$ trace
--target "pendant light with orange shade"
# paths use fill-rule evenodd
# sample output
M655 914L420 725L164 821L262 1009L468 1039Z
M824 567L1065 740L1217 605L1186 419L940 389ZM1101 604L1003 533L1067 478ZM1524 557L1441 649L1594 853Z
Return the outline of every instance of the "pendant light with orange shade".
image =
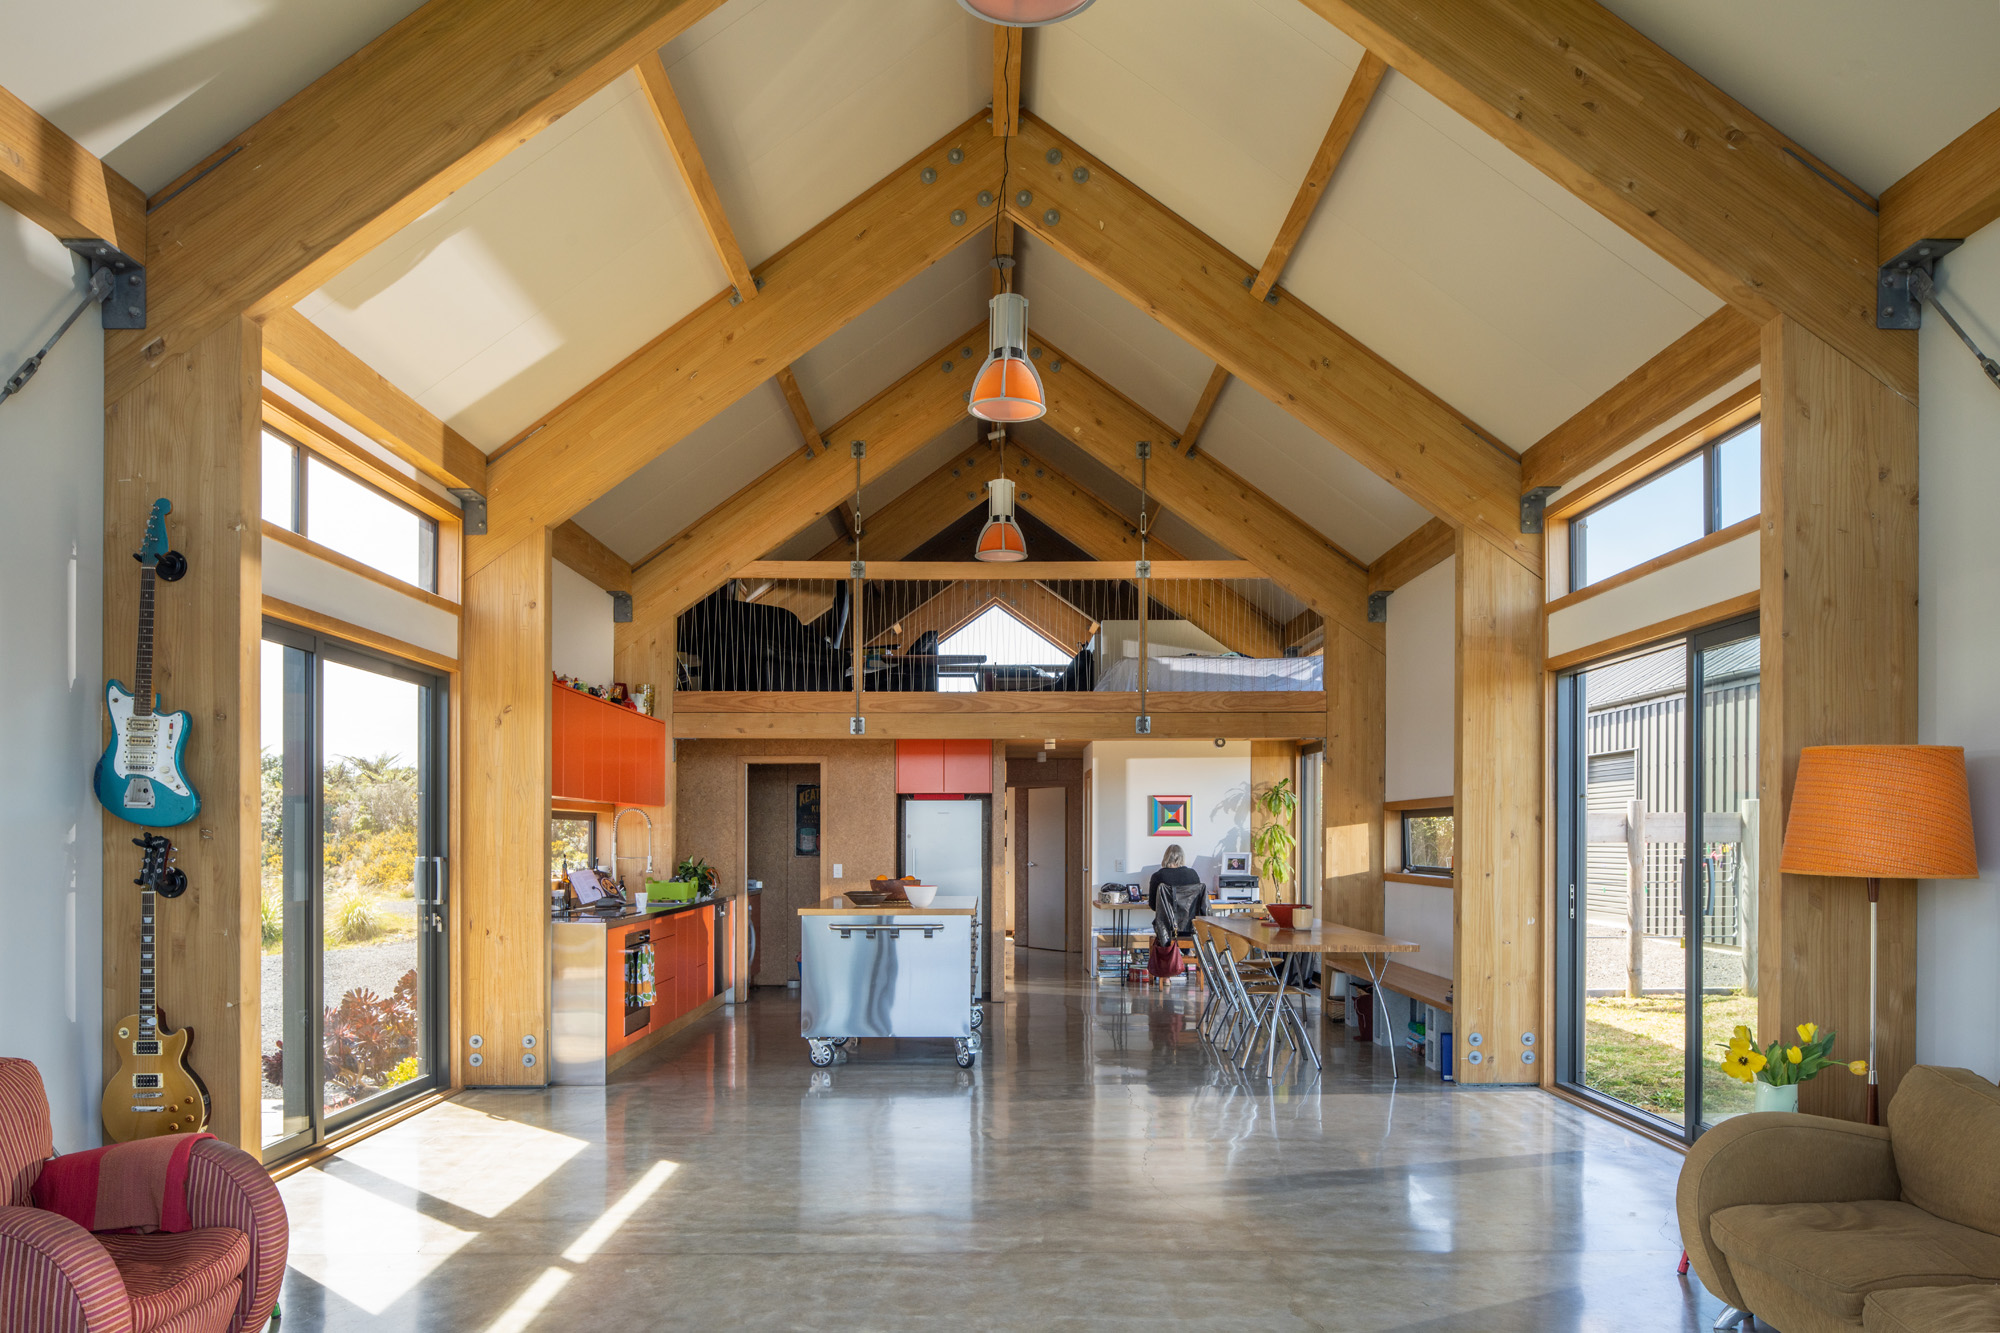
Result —
M1015 516L1015 483L1004 476L1005 432L997 428L990 434L998 439L1001 453L1000 466L1002 476L988 482L988 517L978 536L974 559L986 562L1015 562L1027 559L1025 539Z
M987 22L1009 27L1035 27L1062 21L1087 9L1094 0L958 0L964 9Z
M1027 298L1009 291L990 298L989 354L976 375L969 408L971 415L992 422L1017 422L1038 419L1046 412L1043 385L1025 350Z

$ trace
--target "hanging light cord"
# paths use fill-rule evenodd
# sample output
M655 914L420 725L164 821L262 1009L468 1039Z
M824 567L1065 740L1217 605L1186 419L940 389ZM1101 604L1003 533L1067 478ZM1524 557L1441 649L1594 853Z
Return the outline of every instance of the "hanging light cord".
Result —
M1140 543L1140 558L1142 562L1147 560L1147 542L1149 525L1148 510L1147 473L1150 450L1142 446L1140 450L1140 506L1138 532Z
M1006 194L1011 166L1011 142L1013 133L1003 135L1003 173L1000 192L997 199L992 251L993 266L1001 271L1004 291L1011 292L1012 276L1008 265L1003 265L1000 244L1001 221L1004 217ZM1003 113L1003 105L1012 102L1012 82L1014 55L1011 41L1003 61L1002 104L996 104L993 112L997 128L999 118Z
M1989 378L2000 388L2000 363L1983 352L1939 299L1931 275L1917 268L1910 276L1910 292L1918 301L1927 303L1935 309L1964 344L1973 354Z

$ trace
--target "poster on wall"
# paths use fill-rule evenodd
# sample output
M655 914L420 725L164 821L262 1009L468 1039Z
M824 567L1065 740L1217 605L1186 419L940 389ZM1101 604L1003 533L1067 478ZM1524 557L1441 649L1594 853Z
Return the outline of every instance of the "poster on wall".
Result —
M1191 795L1154 795L1149 798L1149 836L1162 837L1188 836L1192 834L1191 809Z
M796 791L795 814L795 854L799 856L819 856L820 805L820 788L818 784L798 784Z

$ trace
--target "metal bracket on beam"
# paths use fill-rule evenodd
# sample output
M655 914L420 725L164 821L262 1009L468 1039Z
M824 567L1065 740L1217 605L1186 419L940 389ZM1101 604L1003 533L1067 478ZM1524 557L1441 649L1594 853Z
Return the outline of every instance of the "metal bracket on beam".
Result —
M1151 726L1152 720L1150 715L1138 715L1135 719L1135 735L1151 735Z
M613 591L608 594L612 600L613 618L614 623L632 623L634 619L634 609L633 594L628 591Z
M730 305L736 306L741 304L743 297L739 287L732 285L729 301ZM765 280L761 277L753 277L754 286L757 291L762 291L765 286Z
M1135 578L1141 580L1150 579L1151 563L1148 559L1135 562Z
M94 238L63 239L60 243L89 262L93 278L100 270L111 274L111 290L102 307L102 327L106 329L144 329L147 325L147 303L144 266L140 261L124 253L108 242Z
M1957 239L1926 239L1917 242L1878 269L1877 325L1878 329L1913 330L1921 327L1922 297L1912 291L1912 275L1919 272L1932 276L1936 261L1964 243Z
M1561 487L1549 486L1534 487L1520 496L1519 531L1524 534L1538 534L1544 532L1544 509L1547 499L1558 491Z
M1367 599L1367 620L1371 623L1386 623L1388 616L1388 602L1393 590L1382 590L1369 593Z
M486 535L488 531L487 501L485 496L469 488L449 488L450 493L460 502L464 535Z
M850 735L855 736L865 735L865 716L850 716Z
M1275 283L1262 300L1268 305L1275 306L1279 303L1279 293ZM1242 285L1247 290L1254 290L1256 274L1252 274L1244 279Z
M852 560L850 564L850 579L866 579L866 562L862 560Z

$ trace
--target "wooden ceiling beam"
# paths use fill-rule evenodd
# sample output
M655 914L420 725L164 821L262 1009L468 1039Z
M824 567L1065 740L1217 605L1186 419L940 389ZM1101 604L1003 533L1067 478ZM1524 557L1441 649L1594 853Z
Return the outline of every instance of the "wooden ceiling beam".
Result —
M296 302L721 5L721 0L567 0L559 5L483 0L430 0L154 196L146 233L150 325L144 330L110 332L106 341L106 400L116 401L165 362L238 315L261 317Z
M1010 137L1018 133L1024 54L1024 28L995 24L993 28L993 69L992 131L996 138Z
M1140 477L1135 445L1142 440L1155 442L1147 476L1150 494L1165 507L1192 518L1208 536L1243 557L1330 622L1343 624L1374 646L1382 644L1381 626L1366 621L1366 568L1295 515L1203 452L1190 459L1161 443L1174 437L1168 428L1031 330L1031 335L1043 349L1043 382L1049 410L1043 421L1136 487Z
M775 378L800 431L806 456L810 458L824 446L824 440L817 428L792 368L788 365L779 371Z
M754 298L757 292L755 281L689 123L660 55L656 52L634 66L636 74L701 221L738 296L745 301Z
M1875 328L1878 240L1876 201L1594 0L1493 0L1471 7L1457 0L1302 0L1310 8L1561 184L1762 326L1780 313L1801 322L1904 397L1916 396L1915 334ZM1452 510L1425 505L1441 517L1459 518Z
M1368 592L1393 592L1452 555L1455 547L1455 529L1435 517L1428 521L1385 553L1368 567Z
M1214 368L1178 440L1186 457L1193 457L1204 429L1222 390L1230 377L1226 368L1218 364Z
M990 447L977 442L877 510L863 515L862 555L865 560L900 561L984 501L986 469L993 469ZM854 549L851 535L823 546L814 559L826 561L850 558ZM848 511L842 506L834 510L845 521Z
M1136 571L1125 561L1026 561L997 564L968 559L960 561L873 561L866 575L870 580L917 582L960 580L989 581L1118 579L1132 576ZM849 577L849 563L844 561L756 560L741 563L734 572L739 577L750 579L843 580ZM1167 561L1153 561L1154 577L1162 579L1258 579L1265 575L1251 562L1232 560Z
M0 201L60 239L94 239L108 242L129 256L140 257L146 254L147 219L145 194L6 89L0 87Z
M276 311L265 320L262 344L263 367L268 373L412 466L447 486L486 493L488 460L479 449L295 310L287 308Z
M1994 111L1885 190L1880 201L1877 249L1878 261L1886 263L1922 239L1964 239L2000 217L2000 110Z
M650 624L700 599L737 571L853 497L855 474L853 461L846 450L824 450L813 458L792 454L655 550L634 566L635 624ZM861 439L868 445L862 468L863 480L878 477L956 425L967 422L963 395L975 369L953 354L978 332L971 331L950 343L831 429L830 439ZM765 306L780 299L767 287Z
M1345 332L1293 298L1271 303L1250 299L1248 289L1256 271L1030 113L1025 115L1012 173L1032 200L1024 207L1012 195L1002 201L1019 227L1072 260L1433 513L1483 533L1533 572L1541 571L1542 538L1519 532L1520 467L1515 456L1491 436ZM1150 437L1159 443L1173 439L1176 433L1164 430Z
M1522 456L1522 488L1566 485L1760 364L1761 329L1734 307L1725 305L1530 447Z
M766 285L758 298L731 305L727 293L718 294L546 417L541 429L493 461L488 495L489 535L471 541L468 567L475 570L536 528L556 527L967 239L980 210L976 194L997 188L1002 150L974 117L757 268ZM834 471L848 469L845 450L823 451ZM869 436L837 427L827 437L838 440ZM919 173L934 168L937 180L927 185ZM951 149L960 149L960 163L947 160Z
M1373 52L1365 51L1272 246L1253 283L1250 294L1260 301L1273 289L1317 207L1389 66Z
M571 519L554 529L552 534L554 558L607 592L631 592L633 581L631 566L601 541Z

